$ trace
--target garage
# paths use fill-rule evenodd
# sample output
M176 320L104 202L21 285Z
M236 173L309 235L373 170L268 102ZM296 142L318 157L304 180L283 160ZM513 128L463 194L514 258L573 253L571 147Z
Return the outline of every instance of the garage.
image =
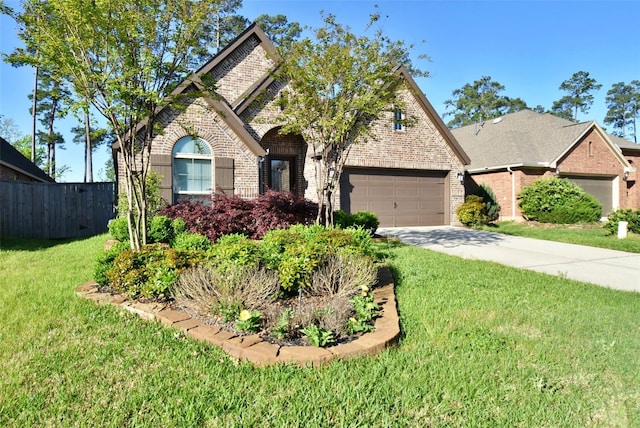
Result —
M574 176L562 176L566 178L583 188L588 193L595 197L603 207L602 215L606 215L614 210L613 205L613 179L608 177L596 177Z
M340 181L340 205L345 212L369 211L373 212L378 216L381 227L409 226L431 226L448 224L448 193L446 184L448 171L429 171L386 169L345 168Z

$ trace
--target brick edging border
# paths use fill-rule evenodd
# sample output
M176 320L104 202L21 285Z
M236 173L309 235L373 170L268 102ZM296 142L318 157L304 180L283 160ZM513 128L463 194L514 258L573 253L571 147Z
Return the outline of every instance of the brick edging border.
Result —
M301 366L309 365L316 366L337 359L344 359L377 354L387 347L395 345L400 337L399 321L392 277L389 267L379 269L378 277L379 283L373 290L374 300L381 308L373 332L366 333L351 342L325 348L310 346L283 346L264 341L258 334L242 336L222 330L218 327L204 324L201 320L193 318L185 312L166 308L167 304L155 303L143 303L129 300L123 295L99 292L97 283L92 281L79 285L75 291L78 296L102 304L110 304L139 315L143 319L159 321L163 324L180 330L194 339L211 344L220 348L230 356L239 360L245 360L257 366L266 366L281 363L296 363Z

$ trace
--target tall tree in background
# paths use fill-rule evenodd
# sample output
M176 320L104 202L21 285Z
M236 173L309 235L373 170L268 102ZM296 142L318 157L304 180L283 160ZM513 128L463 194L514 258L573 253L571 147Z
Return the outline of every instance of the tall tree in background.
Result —
M187 76L194 56L207 39L206 24L211 16L216 14L221 2L217 0L139 0L135 2L123 0L100 1L78 0L26 0L19 21L23 28L20 35L26 46L24 62L48 70L68 83L75 96L76 103L81 105L89 99L95 109L108 120L119 146L124 174L124 187L128 204L127 211L131 249L138 250L146 243L147 223L146 179L149 166L148 160L154 135L161 131L156 117L163 107L175 105L186 98L178 98L171 93L176 84ZM29 56L28 51L37 47L38 55ZM199 87L200 82L190 82ZM187 95L193 97L194 91Z
M578 111L587 114L593 102L594 98L591 93L600 89L602 85L597 83L596 80L591 77L588 72L580 71L573 74L571 78L562 82L559 89L568 93L568 94L553 103L551 110L552 113L560 117L578 122Z
M35 92L36 96L35 103L36 113L46 130L37 133L39 141L46 146L47 150L46 164L48 169L48 173L52 178L56 179L56 148L59 147L63 149L64 138L60 133L55 130L55 123L57 119L64 118L66 114L66 108L71 103L70 92L61 81L52 74L41 70L38 74L39 81L36 84L39 89ZM29 98L33 101L33 95L29 95Z
M444 104L449 109L443 116L453 116L453 119L448 122L449 127L455 128L475 123L480 123L487 120L525 109L528 107L522 99L518 98L513 99L506 96L499 95L505 88L501 83L492 80L490 76L483 76L482 78L453 91L451 99L446 100Z
M290 91L282 99L282 133L301 134L314 151L315 180L319 209L317 221L329 225L333 223L334 192L351 148L355 144L363 144L373 137L370 123L385 116L396 106L403 105L399 90L404 87L404 81L398 70L402 59L407 57L407 49L403 42L394 42L384 37L381 31L371 28L380 17L372 14L367 31L373 31L371 37L354 35L349 28L337 23L333 15L324 15L324 26L313 30L314 40L308 37L279 48L283 60L275 76L289 84Z
M113 140L113 136L106 128L97 128L90 123L88 113L85 117L85 125L73 127L71 131L74 135L73 139L74 143L85 145L84 170L84 182L93 182L93 175L92 154L96 149Z
M260 14L255 20L256 24L261 28L273 43L277 46L287 46L289 45L299 38L302 32L302 26L297 22L293 22L289 23L285 15L280 14L276 15Z
M45 169L45 159L46 155L44 147L40 146L37 147L35 152L32 156L31 136L22 133L12 118L4 118L0 113L0 135L23 155L28 159L32 159L32 162L42 169Z
M615 129L614 133L623 138L632 138L637 144L637 121L640 116L640 80L632 80L629 85L622 82L615 83L607 93L606 99L606 103L608 110L603 122L606 124L611 124Z

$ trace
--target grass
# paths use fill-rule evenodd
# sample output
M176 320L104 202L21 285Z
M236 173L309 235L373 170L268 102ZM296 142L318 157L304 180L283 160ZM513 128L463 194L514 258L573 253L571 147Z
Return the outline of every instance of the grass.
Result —
M403 335L400 345L377 356L330 364L317 369L280 366L259 369L229 359L222 351L186 338L173 330L106 306L99 306L74 296L74 287L91 279L93 262L107 236L67 242L4 241L0 251L0 426L212 426L264 427L503 426L640 426L640 335L640 294L622 292L485 262L464 260L427 250L395 244L381 245L394 272Z
M486 226L482 228L484 230L518 236L583 245L636 253L640 253L640 235L629 233L626 239L618 239L616 235L608 235L608 233L603 227L581 227L562 225L540 225L528 223L522 223L510 221L504 221L490 226Z

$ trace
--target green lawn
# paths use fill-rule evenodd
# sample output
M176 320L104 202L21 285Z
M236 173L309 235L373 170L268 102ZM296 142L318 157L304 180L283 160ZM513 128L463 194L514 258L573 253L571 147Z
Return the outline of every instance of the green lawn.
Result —
M640 235L629 233L626 239L618 239L616 235L608 235L606 230L601 227L581 227L561 225L539 225L509 221L504 221L490 226L486 226L482 228L484 230L519 236L577 244L623 251L629 252L640 253Z
M238 364L218 349L193 341L170 329L107 306L99 306L74 296L74 287L92 278L93 262L107 236L69 242L2 242L0 257L0 426L128 426L293 427L480 426L529 427L640 426L640 294L622 292L485 262L465 260L426 250L395 244L380 244L395 274L403 337L399 346L374 357L334 363L317 369L291 366L255 368L246 363Z

